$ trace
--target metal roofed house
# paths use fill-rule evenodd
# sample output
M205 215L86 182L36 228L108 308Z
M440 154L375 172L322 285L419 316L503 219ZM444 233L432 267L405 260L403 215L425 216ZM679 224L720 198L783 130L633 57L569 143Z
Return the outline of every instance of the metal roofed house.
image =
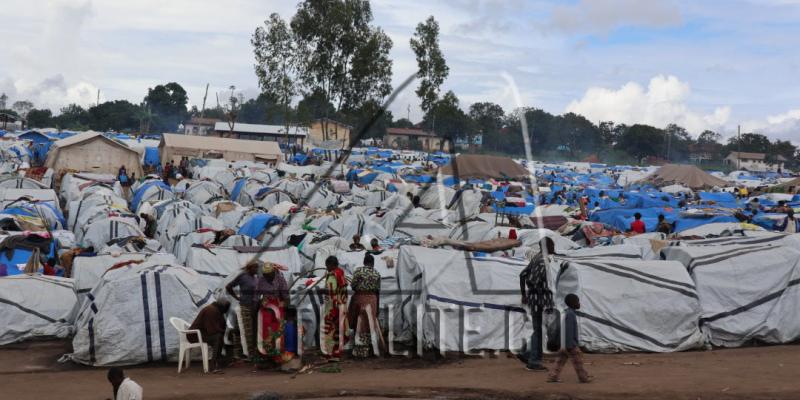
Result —
M767 159L767 155L765 153L743 152L731 152L723 161L736 169L742 169L750 171L760 172L782 170L784 169L784 164L787 160L782 155L777 155L773 161Z
M282 125L269 125L257 124L235 123L231 133L231 128L228 122L215 122L213 135L218 137L239 139L257 141L269 141L285 143L287 136L286 127ZM289 143L298 143L302 146L308 135L308 128L297 126L290 126L288 133Z
M162 163L172 160L177 163L184 157L195 158L224 159L228 161L244 160L249 161L259 161L275 165L282 159L282 152L277 142L272 141L246 140L208 136L195 136L176 134L164 134L158 147Z
M387 128L383 141L384 145L393 149L403 149L420 150L429 152L438 151L449 151L449 142L445 139L437 136L433 133L425 131L421 129L409 128ZM413 149L415 141L419 143L418 149Z

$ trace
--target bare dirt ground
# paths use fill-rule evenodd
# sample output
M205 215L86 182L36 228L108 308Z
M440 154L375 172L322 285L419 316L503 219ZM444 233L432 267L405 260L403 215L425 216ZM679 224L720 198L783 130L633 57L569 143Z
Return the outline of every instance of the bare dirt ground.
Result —
M596 378L594 383L579 385L569 363L559 384L545 384L546 374L526 371L521 363L503 354L492 358L465 358L434 361L399 358L341 362L341 373L314 372L297 376L271 371L254 371L250 366L242 365L229 368L221 375L202 375L200 364L195 361L189 370L179 375L174 364L151 365L126 369L127 375L143 386L145 399L248 399L253 394L267 391L279 393L283 398L418 399L481 399L485 398L524 399L799 399L800 392L800 346L773 346L667 354L650 354L586 355L587 369ZM0 399L107 399L112 392L105 378L106 369L56 363L58 357L69 350L69 343L56 341L19 344L0 348Z

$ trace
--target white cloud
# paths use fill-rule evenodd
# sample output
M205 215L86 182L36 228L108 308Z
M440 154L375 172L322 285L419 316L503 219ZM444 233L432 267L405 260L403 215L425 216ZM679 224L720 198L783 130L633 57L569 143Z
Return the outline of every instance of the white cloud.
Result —
M742 123L742 128L743 132L754 132L764 134L773 139L787 140L791 141L796 145L800 145L800 109L792 109L782 113L769 116L762 120L752 120Z
M682 19L679 9L671 0L580 0L577 4L554 7L550 20L546 25L546 29L551 29L564 33L607 34L621 27L628 26L641 26L662 28L680 24Z
M691 110L686 102L691 94L689 83L681 82L677 77L660 75L652 78L646 88L635 82L628 82L617 90L598 87L589 88L581 99L572 101L567 107L565 111L580 114L593 121L611 121L628 124L642 123L662 127L674 122L691 132L697 134L706 129L719 130L729 121L731 111L730 107L718 107L710 115Z

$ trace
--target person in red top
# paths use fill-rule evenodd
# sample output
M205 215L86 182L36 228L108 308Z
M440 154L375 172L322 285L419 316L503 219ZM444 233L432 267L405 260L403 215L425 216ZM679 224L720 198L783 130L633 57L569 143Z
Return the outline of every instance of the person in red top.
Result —
M646 228L644 223L641 219L642 215L638 212L634 214L634 216L635 220L631 223L630 228L630 230L634 233L641 234L646 232Z

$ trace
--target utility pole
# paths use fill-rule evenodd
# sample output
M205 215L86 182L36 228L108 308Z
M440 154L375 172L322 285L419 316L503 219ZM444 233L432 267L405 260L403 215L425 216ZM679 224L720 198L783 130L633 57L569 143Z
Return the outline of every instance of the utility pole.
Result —
M407 107L407 119L410 123L410 104L408 104Z
M205 109L207 96L209 87L209 83L207 83L204 96L203 101L200 118L202 119L204 117L204 113Z
M96 105L99 106L100 90L99 88L97 91L97 96Z
M737 150L738 148L737 155L737 170L741 169L740 165L741 159L741 125L737 125Z

